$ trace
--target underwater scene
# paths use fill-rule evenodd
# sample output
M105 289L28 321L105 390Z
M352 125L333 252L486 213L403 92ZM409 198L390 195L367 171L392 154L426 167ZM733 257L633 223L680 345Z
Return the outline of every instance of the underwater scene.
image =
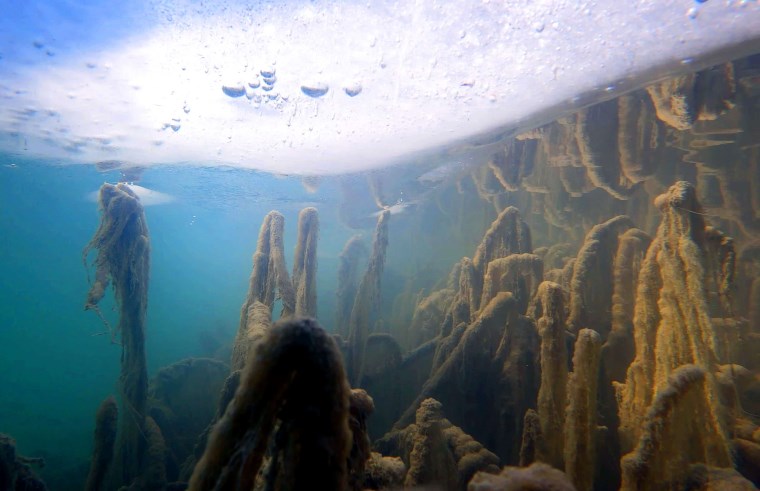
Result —
M460 138L385 166L309 173L213 163L204 157L160 165L99 155L109 143L80 140L76 145L51 131L44 144L84 158L78 163L32 150L31 126L38 109L0 111L0 423L0 490L324 490L695 491L752 490L760 488L760 55L739 49L636 88L615 89L523 123ZM250 91L275 84L281 65L260 70L258 85L216 87L226 102L288 105L289 100ZM300 86L301 96L314 103L336 87L317 82ZM172 137L187 121L176 119L157 130ZM346 86L342 97L362 97L362 84ZM0 106L11 104L8 86L0 82ZM11 131L2 127L11 112L18 124Z

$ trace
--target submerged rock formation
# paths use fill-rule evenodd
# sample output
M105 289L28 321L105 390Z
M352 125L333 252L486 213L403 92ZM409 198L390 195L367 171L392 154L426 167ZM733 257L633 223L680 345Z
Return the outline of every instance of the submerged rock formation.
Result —
M388 241L388 222L390 218L390 212L386 210L379 215L373 239L372 250L366 270L359 284L349 320L349 335L348 339L349 351L347 365L349 376L354 385L360 385L363 376L365 352L367 339L373 328L373 317L377 311L379 304L381 292L381 281Z
M471 481L467 489L471 491L577 491L564 473L544 463L535 463L526 468L506 467L498 475L482 472L477 473Z
M265 217L261 226L257 242L257 247L253 257L253 268L250 280L249 292L243 306L242 314L246 313L251 305L257 301L268 306L271 310L276 299L282 300L282 317L290 316L295 310L295 296L286 265L284 247L284 217L278 211L272 211Z
M519 313L517 301L511 293L503 292L496 295L473 322L466 327L448 356L424 384L416 400L404 413L394 427L398 430L412 423L417 409L426 398L434 398L443 404L451 421L461 426L476 439L505 459L516 462L519 456L523 417L527 408L534 407L538 388L538 367L535 360L538 349L538 335L532 321ZM463 404L463 401L477 401L477 404Z
M260 472L263 480L278 489L347 489L349 455L352 437L349 427L349 405L350 393L338 348L333 339L311 319L290 319L277 322L249 356L237 392L211 434L203 456L196 466L190 481L189 490L224 489L252 489Z
M573 370L568 379L566 417L564 428L564 453L565 471L570 479L578 489L593 489L596 466L597 412L597 387L601 338L595 330L583 329L578 333L573 358Z
M166 474L169 480L176 480L182 465L193 453L198 437L214 419L217 409L217 399L229 375L229 366L221 361L202 358L190 358L175 363L159 370L151 380L149 386L149 415L156 423L166 446Z
M465 489L472 476L478 471L497 472L499 458L444 417L441 403L430 397L422 402L416 412L415 422L403 429L390 433L376 444L385 452L400 456L408 469L404 481L404 486L438 486L444 489Z
M11 491L47 491L47 487L42 480L39 479L32 470L31 465L44 466L44 460L36 458L29 458L21 456L16 453L16 442L10 436L0 433L0 489Z
M295 315L317 317L317 297L316 284L317 262L317 246L319 231L319 220L316 208L310 207L300 211L298 219L298 233L294 258L294 262L292 279L295 292Z
M705 369L695 365L683 365L672 372L665 387L658 391L655 399L644 417L639 441L635 449L621 461L623 480L621 490L626 491L640 491L666 489L683 489L690 478L691 465L701 463L718 468L732 467L732 459L728 443L722 431L716 431L711 405L709 377Z
M716 334L709 312L708 297L709 250L706 243L707 233L701 208L696 199L694 187L685 182L678 182L654 202L662 212L662 221L648 251L641 269L634 316L634 333L636 356L628 370L625 383L618 386L621 443L624 451L633 450L623 460L623 489L659 489L663 482L684 483L689 465L698 464L724 468L733 466L725 416L715 377L718 366ZM689 411L689 416L682 415L679 411Z
M366 258L368 254L367 248L360 235L355 235L348 240L339 256L338 277L338 283L336 295L336 311L335 318L336 332L345 338L349 335L349 322L356 294L356 290L358 286L360 267L362 260Z
M302 209L299 216L292 282L287 270L284 249L284 218L278 211L271 211L265 218L260 229L256 250L253 256L253 269L250 277L248 293L241 309L240 321L233 349L231 369L241 370L247 357L247 353L264 334L271 323L272 311L275 301L280 300L282 304L282 311L279 317L286 318L293 315L316 316L316 279L317 263L316 259L319 223L317 210L311 207Z
M116 440L118 423L118 406L114 397L110 396L102 402L98 409L96 416L94 441L93 450L89 473L85 487L85 491L97 491L104 488L104 484L109 467L112 462Z
M537 400L537 414L539 421L541 438L536 446L535 457L525 464L540 460L558 468L564 468L563 447L564 449L563 435L565 420L566 395L568 372L568 361L565 316L564 293L559 285L548 281L541 283L528 311L530 316L536 319L536 326L541 339L540 356L540 366L541 380ZM530 428L524 426L523 435L530 434ZM535 441L537 437L533 436L531 440ZM521 462L525 460L521 456Z

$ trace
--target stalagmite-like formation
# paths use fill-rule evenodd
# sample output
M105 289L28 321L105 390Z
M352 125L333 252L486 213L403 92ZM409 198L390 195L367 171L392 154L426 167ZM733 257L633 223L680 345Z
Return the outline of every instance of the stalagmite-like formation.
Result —
M399 345L391 335L386 333L373 333L367 337L365 349L364 368L361 385L373 397L375 412L368 422L370 433L375 437L379 436L389 428L398 416L403 407L404 401L408 403L414 396L406 395L407 391L412 391L423 382L415 383L418 376L413 368L409 366L402 367L403 359L402 351Z
M705 224L702 210L693 187L687 182L678 182L654 201L662 214L662 221L641 265L634 317L635 359L628 369L625 384L617 384L621 443L624 451L630 451L621 461L624 490L680 489L693 479L691 466L704 465L714 468L732 468L733 462L728 436L730 413L721 401L731 404L734 392L732 378L720 388L715 376L718 370L719 354L715 320L711 318L712 307L722 311L731 301L730 285L733 277L733 250L729 241Z
M485 272L481 298L478 305L485 306L499 291L507 291L512 292L519 304L518 308L521 313L525 313L529 302L543 279L543 262L540 257L533 254L523 253L525 254L511 254L505 257L494 259L488 264Z
M570 299L568 321L568 327L573 333L587 326L592 326L605 339L611 327L611 310L613 290L609 287L613 280L613 269L615 256L618 246L618 236L634 225L627 216L617 216L592 228L587 235L574 263L573 275L570 285Z
M211 434L203 456L194 469L188 490L193 491L212 489L252 489L260 471L265 482L276 489L320 489L345 490L348 484L348 464L352 438L349 426L349 405L350 393L340 355L334 339L310 319L288 319L277 322L251 354L246 364L237 392ZM262 469L267 452L270 457L267 468Z
M374 400L362 389L352 389L350 394L349 405L349 427L352 434L353 442L348 461L348 490L362 491L366 464L371 457L371 448L369 436L367 430L367 420L374 410Z
M264 219L259 233L256 250L253 256L253 268L250 280L249 290L241 312L241 323L239 333L244 330L249 309L257 300L272 309L275 301L278 297L282 302L282 317L286 317L295 311L295 295L286 265L284 249L284 217L278 211L271 211Z
M406 347L412 349L432 339L437 335L448 309L451 304L455 294L454 289L444 288L433 292L419 301L416 306L413 313L411 323L405 331Z
M696 200L694 188L682 180L654 201L662 214L662 221L641 266L634 318L634 333L636 356L627 373L626 383L618 386L620 429L624 449L629 448L639 439L643 416L658 392L666 387L670 374L681 365L694 364L707 370L708 404L710 417L704 424L706 434L722 434L719 400L711 378L717 366L716 337L709 313L706 288L707 281L706 270L705 225L700 205Z
M527 225L522 219L516 207L508 207L501 212L485 234L472 259L473 266L480 276L484 274L488 265L492 260L513 254L528 253L532 252L532 247L530 230ZM479 291L475 298L479 298Z
M539 345L538 335L532 321L519 313L517 301L511 293L501 291L480 313L478 318L464 329L459 340L423 386L416 400L404 413L394 427L397 431L413 422L416 409L426 398L434 398L443 404L451 421L461 426L476 439L508 461L518 462L523 420L526 410L535 405L538 388L538 367L536 362ZM463 404L462 401L477 401L477 404Z
M215 421L219 394L229 376L229 366L221 361L207 358L188 358L159 369L150 382L148 393L148 413L158 426L166 447L166 458L167 480L172 481L177 480L179 469L188 458L194 454L194 448L200 435L206 430L210 422Z
M89 473L85 487L85 491L96 491L104 489L104 483L109 467L112 462L117 433L118 415L118 408L117 403L114 397L110 396L103 401L99 407L96 416L96 421L93 450Z
M294 260L292 280L295 293L295 315L302 316L317 317L317 297L316 284L317 262L317 247L319 232L319 221L317 209L312 207L302 209L298 218L298 232Z
M44 466L44 460L36 458L27 458L21 456L16 453L16 441L7 435L0 433L0 489L11 491L47 491L46 485L35 475L29 464L35 464L41 467Z
M710 376L704 368L694 365L684 365L670 373L666 386L659 391L644 418L639 441L634 451L624 457L621 462L623 479L621 491L641 491L671 489L683 489L690 476L690 465L700 463L719 468L732 467L731 451L722 431L715 431L713 410L710 399L711 385Z
M145 341L150 249L148 231L143 208L137 196L126 184L111 185L106 183L100 188L99 201L101 220L98 230L84 249L83 256L85 263L90 250L97 249L95 279L90 288L85 308L98 311L97 304L103 298L107 284L112 283L119 311L117 331L121 336L122 350L120 384L122 409L115 463L111 467L113 474L113 486L129 484L140 475L147 446L143 436L146 411L148 382L145 349Z
M421 402L415 413L415 422L401 430L389 434L377 443L385 452L399 455L406 464L408 468L404 482L404 486L439 486L443 489L464 489L472 476L479 471L498 472L498 457L492 453L444 417L441 403L431 397Z
M256 343L262 339L271 326L271 317L272 313L270 307L258 301L255 301L246 308L245 323L243 330L239 330L235 339L232 350L231 369L234 371L242 369L250 351L255 347Z
M541 452L539 449L543 447L543 435L541 429L541 421L537 412L533 409L528 409L523 420L523 430L522 439L519 457L519 467L526 467L538 460Z
M602 366L605 373L605 381L620 381L624 380L627 367L633 359L634 354L633 331L633 320L636 294L636 287L639 277L639 271L652 238L639 229L631 228L618 237L618 246L614 261L611 315L611 329L602 348Z
M358 287L349 322L350 329L348 341L349 345L349 352L347 368L350 378L354 385L359 385L362 377L366 340L372 330L372 319L379 305L381 293L381 279L385 261L386 250L388 245L388 222L390 218L390 212L386 210L379 215L373 239L372 252L364 275Z
M249 282L249 288L241 310L240 322L233 347L231 365L232 371L242 369L249 350L253 345L267 330L271 321L272 309L277 298L281 299L283 308L282 316L291 315L295 310L295 294L286 266L283 240L284 232L284 218L278 211L271 211L264 219L260 229L256 250L253 256L253 267Z
M596 460L597 416L597 387L601 338L595 330L583 329L578 332L573 358L573 371L568 378L566 418L564 428L564 451L565 471L570 479L578 489L593 489Z
M165 489L167 483L166 464L166 457L167 449L165 441L159 427L151 417L146 417L145 424L145 437L147 441L147 446L145 468L142 474L138 480L139 485L137 489L149 491L160 491Z
M537 401L537 412L540 423L540 433L542 437L536 450L536 460L544 461L557 468L563 468L563 430L565 422L566 388L568 376L564 294L560 286L551 282L542 282L528 310L528 314L536 320L536 325L541 341L540 353L541 381ZM523 437L528 429L524 428ZM526 422L529 417L526 412Z
M358 286L360 266L362 261L367 257L368 253L366 246L362 240L361 235L355 235L348 240L339 256L338 277L338 283L336 297L336 311L335 318L336 332L342 336L347 337L349 333L349 322L356 294L356 290Z
M377 452L372 452L370 458L366 464L363 485L364 489L380 490L401 488L406 474L406 467L402 460L398 457L386 457Z
M450 311L452 315L452 325L455 326L461 322L468 323L473 320L477 313L482 291L482 277L475 269L471 259L466 256L459 261L458 291L451 306Z
M249 289L241 310L240 322L233 348L232 361L232 371L241 369L247 358L247 353L269 328L274 304L277 299L282 301L281 317L285 318L293 315L308 316L316 316L316 282L317 262L316 258L319 226L318 213L316 208L305 208L299 213L297 242L294 257L294 264L292 282L286 267L283 239L284 229L284 218L278 211L271 211L265 218L260 229L256 251L253 256L253 268L249 284Z

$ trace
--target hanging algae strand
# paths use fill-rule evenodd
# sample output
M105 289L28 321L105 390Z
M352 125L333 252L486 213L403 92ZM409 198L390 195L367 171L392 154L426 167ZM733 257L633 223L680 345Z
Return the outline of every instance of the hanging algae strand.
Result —
M137 196L124 184L112 185L105 183L99 191L99 206L101 213L101 221L95 234L83 251L85 262L90 251L97 250L95 261L95 280L88 293L85 310L97 310L97 306L104 296L108 283L112 284L119 311L119 319L116 332L121 334L122 353L120 383L121 399L125 414L121 419L117 447L117 456L112 468L114 481L119 484L130 484L139 474L146 448L143 431L147 402L147 374L145 350L145 325L147 305L150 248L148 231L143 208Z

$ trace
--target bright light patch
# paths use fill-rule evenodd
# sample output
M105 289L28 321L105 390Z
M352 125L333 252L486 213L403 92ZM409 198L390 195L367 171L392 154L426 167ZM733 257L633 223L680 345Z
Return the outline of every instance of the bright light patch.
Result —
M459 152L464 140L497 129L508 130L537 123L578 105L613 96L649 80L708 61L760 50L760 5L755 1L674 2L601 0L587 3L557 0L507 2L483 0L394 2L390 1L178 2L122 1L122 12L112 12L103 1L100 9L67 7L68 2L30 1L21 19L13 19L12 0L0 0L11 33L0 36L0 150L89 163L105 160L123 160L143 165L184 162L248 167L279 173L318 174L347 172L392 164L429 154L446 157Z

